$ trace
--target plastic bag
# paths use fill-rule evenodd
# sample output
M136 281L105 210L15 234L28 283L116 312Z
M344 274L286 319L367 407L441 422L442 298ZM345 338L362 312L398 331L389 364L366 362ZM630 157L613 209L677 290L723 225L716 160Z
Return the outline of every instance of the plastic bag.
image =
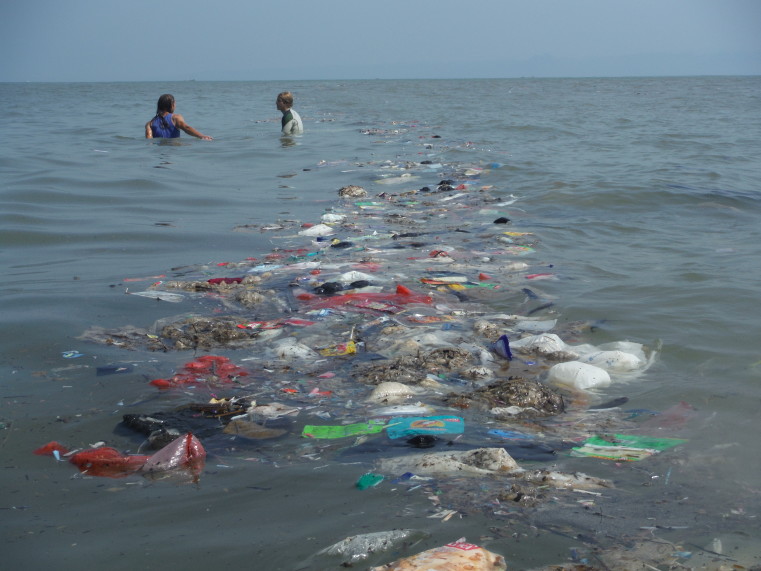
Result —
M611 351L598 351L583 355L579 359L580 362L590 364L603 369L611 373L625 373L640 370L646 366L647 361L639 358L638 356L630 353L618 350Z
M335 230L331 227L325 224L318 224L300 231L299 230L299 234L305 236L327 236L335 234Z
M387 426L387 434L389 438L395 439L423 434L426 435L463 434L465 425L464 419L457 416L431 416L427 417L405 417L396 419L390 422Z
M400 544L410 542L417 543L428 535L424 532L408 529L386 531L370 533L348 537L320 551L317 555L340 556L344 561L344 566L348 566L368 558L370 554L378 553L391 549Z
M151 456L139 455L127 455L111 447L101 446L72 453L65 447L56 442L48 443L33 452L39 455L52 455L59 459L62 455L68 455L68 460L83 473L92 476L120 478L140 472L146 474L150 474L178 469L188 470L196 479L205 466L206 451L198 439L190 432L173 441Z
M412 472L419 475L454 474L459 475L484 475L495 474L506 475L521 471L517 463L504 448L481 448L465 451L438 452L391 458L383 458L378 461L378 470L387 473L397 473Z
M391 381L386 381L377 385L367 399L368 402L381 403L390 403L399 402L418 395L420 391L403 383Z
M504 557L473 544L467 543L463 537L455 542L439 547L378 567L374 567L369 571L461 571L465 570L474 571L505 571L507 567Z
M578 361L570 361L554 365L549 371L548 376L548 382L583 390L606 387L611 384L611 379L607 371L599 367Z
M541 334L526 337L512 341L512 349L541 354L549 354L554 352L567 350L567 345L555 334Z
M315 360L319 358L317 353L307 346L298 342L295 338L289 337L278 341L273 344L275 352L278 357L287 361L306 360Z

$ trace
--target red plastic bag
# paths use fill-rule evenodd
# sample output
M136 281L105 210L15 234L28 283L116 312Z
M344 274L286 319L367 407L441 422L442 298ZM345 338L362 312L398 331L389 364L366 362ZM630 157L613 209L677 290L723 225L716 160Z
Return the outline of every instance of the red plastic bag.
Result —
M83 473L91 476L121 478L138 473L151 474L179 469L188 471L196 480L205 466L206 451L200 441L190 432L173 441L153 455L127 455L111 447L103 446L73 453L67 459ZM34 450L37 455L65 456L69 454L68 449L59 443L54 441Z
M167 379L156 379L149 383L161 389L166 389L196 385L220 386L234 382L235 378L249 375L248 371L234 364L226 357L211 355L205 355L185 364L180 372Z

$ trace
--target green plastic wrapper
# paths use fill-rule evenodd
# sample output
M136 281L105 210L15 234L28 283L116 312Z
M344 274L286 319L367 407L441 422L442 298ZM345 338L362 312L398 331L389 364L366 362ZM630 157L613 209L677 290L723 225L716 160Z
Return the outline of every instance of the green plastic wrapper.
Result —
M667 449L688 441L683 439L650 437L651 436L627 435L616 434L603 437L599 436L594 436L586 440L581 447L571 449L571 455L601 458L619 461L639 461Z
M304 426L302 433L302 437L321 439L332 439L348 437L367 434L376 434L381 432L385 427L386 420L380 421L381 420L337 426L322 426L308 425Z
M365 490L371 487L376 486L382 482L385 476L369 472L362 475L356 483L356 487L360 490Z

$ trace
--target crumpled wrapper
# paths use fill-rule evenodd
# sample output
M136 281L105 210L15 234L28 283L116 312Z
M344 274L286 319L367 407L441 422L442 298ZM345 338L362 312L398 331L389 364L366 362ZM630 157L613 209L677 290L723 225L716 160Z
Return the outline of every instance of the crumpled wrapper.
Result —
M473 544L467 543L464 538L452 543L416 554L379 567L374 567L369 571L505 571L507 567L504 557Z

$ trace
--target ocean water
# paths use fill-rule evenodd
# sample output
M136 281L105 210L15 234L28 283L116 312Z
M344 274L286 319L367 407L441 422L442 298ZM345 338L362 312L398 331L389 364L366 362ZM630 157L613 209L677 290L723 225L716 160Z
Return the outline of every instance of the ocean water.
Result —
M431 534L416 549L434 547L464 537L505 556L512 570L565 563L597 546L655 540L688 546L695 557L713 551L719 563L760 564L761 450L757 437L761 400L761 313L761 77L682 77L666 78L358 81L0 84L4 136L0 156L0 266L5 277L0 302L0 434L3 559L8 568L164 568L206 569L219 564L271 570L340 568L335 561L314 560L315 552L353 534L408 528ZM555 466L613 480L617 490L593 507L561 501L523 511L467 500L466 487L441 487L440 501L388 484L360 492L353 485L372 459L345 461L326 455L316 462L299 462L298 432L283 443L236 444L212 451L198 485L159 481L81 477L74 467L31 452L51 439L76 447L101 441L134 453L141 440L116 429L124 413L162 411L187 401L187 392L158 393L147 381L192 359L188 352L129 351L78 339L89 328L145 327L190 309L124 294L203 266L208 275L224 275L224 263L262 257L285 242L261 227L276 223L296 228L338 205L338 188L361 185L373 196L431 187L467 168L479 170L478 186L488 186L500 205L454 212L474 250L498 247L490 222L501 212L509 216L513 230L533 233L535 253L526 259L533 273L551 273L555 279L533 282L562 321L597 324L582 340L595 344L625 339L661 349L654 365L635 381L612 385L594 398L628 397L631 410L663 411L683 401L691 406L688 423L658 428L658 435L683 437L688 443L655 459L622 464L558 455ZM171 92L187 122L215 140L145 141L142 126L152 117L159 94ZM280 139L276 94L291 89L307 132L294 140ZM520 312L517 295L481 299L496 312ZM95 367L113 362L131 362L130 374L97 376ZM449 505L459 512L446 521L428 516ZM394 186L378 181L404 173L414 175ZM370 560L379 565L401 554L396 551ZM236 362L252 352L222 351Z

